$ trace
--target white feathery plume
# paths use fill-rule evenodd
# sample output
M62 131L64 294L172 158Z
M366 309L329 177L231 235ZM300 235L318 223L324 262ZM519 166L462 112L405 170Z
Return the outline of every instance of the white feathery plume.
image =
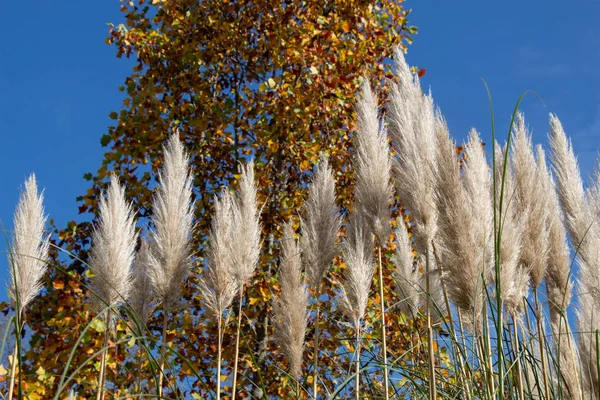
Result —
M150 245L147 240L142 239L140 248L137 253L135 260L132 267L132 271L133 279L132 288L128 302L135 316L137 324L143 327L152 315L157 305L153 286L148 271L149 267L152 263L152 256Z
M356 158L356 175L355 200L364 213L370 228L377 238L379 243L383 244L387 241L390 231L390 206L392 202L393 190L390 180L392 162L389 153L389 145L387 134L378 117L378 107L377 100L371 89L368 81L365 77L357 106L357 126L355 138Z
M401 218L397 218L397 226L395 230L396 246L395 257L394 261L395 267L395 271L394 275L396 283L396 290L400 301L398 305L401 311L409 317L415 317L418 313L420 294L422 292L421 281L421 275L416 267L416 261L413 252L411 240L404 222Z
M493 255L493 208L491 195L492 187L491 173L477 132L472 130L465 148L466 160L462 177L460 172L454 144L451 140L444 120L438 115L437 122L437 156L438 162L436 195L440 216L439 220L440 226L438 244L438 250L441 254L445 285L450 298L472 323L474 327L478 326L482 308L482 298L484 287L483 276L488 277Z
M41 279L46 270L49 247L49 237L45 235L45 225L47 217L44 213L42 192L38 196L38 190L35 175L33 174L25 181L25 189L21 193L14 217L14 231L9 259L10 273L9 296L16 306L18 301L18 312L21 314L41 289Z
M435 135L436 125L432 95L423 95L418 78L411 73L401 49L398 48L395 53L396 74L399 79L399 83L392 83L389 110L390 115L389 126L393 146L397 156L394 160L394 170L397 189L401 200L413 217L415 240L419 252L424 253L437 231L437 211L434 197L436 170L436 163Z
M301 234L300 243L303 259L308 277L308 282L316 292L320 290L322 280L338 252L336 242L340 225L340 219L339 210L335 201L335 186L333 172L325 156L322 156L314 174L310 189L310 196L305 205L305 216L301 221Z
M344 239L343 244L342 256L346 264L346 268L344 272L344 278L340 295L340 305L343 310L352 321L356 328L360 329L362 319L363 319L368 301L370 288L373 277L375 265L373 261L372 252L373 244L372 235L367 236L364 232L369 229L364 216L358 214L350 221L352 222L347 228L351 233L351 240Z
M232 258L233 275L236 281L237 286L240 287L246 283L253 275L260 255L261 241L260 235L261 229L259 218L259 212L257 204L257 191L254 180L254 164L251 159L246 166L242 166L239 196L236 197L233 206L234 228L232 232Z
M520 264L520 257L522 230L522 221L528 219L525 214L517 215L516 185L512 171L507 165L505 177L503 177L505 161L505 152L498 143L495 143L496 161L496 212L498 217L497 228L501 234L500 247L500 293L505 306L508 312L513 318L518 319L522 316L524 305L523 299L528 293L529 270ZM496 276L491 276L492 280ZM504 189L502 194L502 185Z
M92 246L90 256L90 266L94 275L91 280L91 286L97 297L97 306L101 309L108 307L116 307L125 302L129 296L132 285L131 267L133 263L138 235L135 228L135 220L131 205L126 202L124 188L120 186L117 176L113 174L105 197L101 197L99 208L100 219L92 234Z
M529 269L531 278L532 287L535 291L545 276L548 254L548 231L546 224L548 216L547 200L542 186L544 182L537 167L533 149L531 135L526 128L523 114L519 112L516 119L511 147L511 164L513 170L516 190L515 199L516 212L519 216L523 230L521 238L522 242L520 254L520 261L523 266Z
M551 311L557 311L559 315L566 313L567 308L571 302L571 293L573 288L573 284L570 278L571 260L562 211L558 199L554 180L547 168L546 163L546 157L543 149L540 144L537 148L537 168L539 172L539 179L543 182L542 189L544 192L544 197L548 200L546 206L548 208L547 217L548 241L548 260L546 277L547 293L551 314L556 314Z
M284 225L284 231L282 241L282 249L279 274L279 282L281 289L281 294L275 301L273 306L274 318L274 338L282 346L289 361L290 374L295 380L300 380L305 337L308 318L307 309L308 293L302 277L302 266L299 246L294 237L293 221L290 221Z
M163 303L166 308L170 308L178 298L181 290L181 283L187 277L191 264L189 259L193 226L193 209L191 200L193 184L189 166L189 157L178 137L178 133L173 133L164 149L164 156L163 169L158 173L159 185L154 196L152 221L155 228L149 232L153 245L153 261L150 265L149 274L154 286L156 295Z
M234 224L233 210L235 199L228 191L223 190L220 197L215 196L215 210L211 224L207 249L207 266L199 282L199 289L201 293L203 302L209 311L216 315L220 315L231 305L237 289L235 278L232 273L233 269L232 249L231 249Z
M600 321L597 317L595 311L600 305L600 275L598 268L600 264L600 229L597 223L597 219L587 201L580 175L578 164L570 142L567 138L561 123L555 115L550 114L550 131L549 135L551 150L551 158L555 175L559 200L565 216L565 221L580 268L580 275L578 281L578 292L579 308L577 314L579 337L579 353L584 366L582 374L585 380L587 392L594 392L598 386L598 373L596 363L595 336L593 333L600 328Z

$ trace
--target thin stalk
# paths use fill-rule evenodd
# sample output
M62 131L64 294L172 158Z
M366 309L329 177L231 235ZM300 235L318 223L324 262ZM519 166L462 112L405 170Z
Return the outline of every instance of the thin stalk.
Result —
M319 343L319 326L320 306L318 297L320 292L320 284L316 296L316 306L315 329L314 347L313 362L314 367L313 376L313 398L316 400L318 393L317 381L318 371L318 357L319 353L318 349Z
M222 347L222 341L223 337L222 328L222 314L223 313L219 312L218 319L218 343L217 366L217 379L216 388L217 400L220 400L221 382L221 369Z
M360 321L355 328L356 328L356 361L355 359L356 367L356 400L360 400L360 376L359 372L360 370Z
M437 398L435 376L435 364L433 340L433 331L431 322L430 295L430 260L429 241L426 247L426 294L427 298L426 305L426 315L428 335L428 352L429 386L430 400L434 400Z
M17 371L17 363L20 368L21 361L20 349L21 341L20 339L21 335L21 330L23 325L22 320L24 315L21 311L17 311L15 318L15 346L13 356L13 361L11 367L11 371L9 387L8 399L11 400L13 399L13 395L15 382ZM19 394L22 394L21 387L21 379L19 379ZM18 310L20 304L17 298L16 309ZM19 374L21 370L19 367Z
M442 291L446 308L448 315L449 322L450 328L450 332L452 336L455 349L458 358L459 366L459 378L467 396L467 400L471 400L471 394L468 388L467 383L467 376L470 372L467 364L467 368L464 367L466 363L463 359L463 353L458 342L452 314L450 306L450 302L447 294L446 287L443 283L442 286ZM434 242L432 242L432 247L434 256L436 261L436 265L440 266L440 263L437 254L436 247ZM463 347L463 349L467 347Z
M380 296L381 316L382 330L381 328L382 340L382 344L384 380L384 386L385 400L389 400L389 389L388 374L387 355L386 332L385 307L384 293L384 289L382 257L382 245L380 242L378 247L379 275L379 292Z
M242 315L243 288L243 284L241 284L239 292L239 300L238 315L237 328L235 350L234 367L233 374L232 395L231 400L235 400L236 396L237 377L238 365L239 349L240 335Z
M98 385L97 400L104 400L104 390L106 378L106 368L108 349L109 325L110 317L110 308L107 312L105 321L104 342L102 352L102 356L100 369L100 373L98 381Z
M493 386L490 382L491 380L488 368L488 364L484 355L485 345L482 336L478 334L477 337L477 344L473 344L476 348L477 356L479 360L479 367L484 369L485 385L485 389L487 390L488 394L487 398L493 398L493 393L494 391Z
M513 341L514 345L515 361L517 378L517 382L519 395L518 399L523 400L524 398L524 392L522 380L522 373L521 369L520 356L519 339L517 327L517 322L513 317Z
M9 385L8 399L11 400L13 399L13 393L14 389L15 379L17 368L17 355L19 350L17 341L15 341L15 343L13 357L11 368L10 382Z
M542 313L541 306L538 299L538 291L536 286L534 293L534 299L536 306L536 316L538 328L540 354L543 372L543 378L545 394L545 399L550 399L549 380L548 381L546 360L545 351L545 341L543 325L542 317Z
M166 342L168 321L167 318L167 310L165 307L163 317L162 338L161 342L162 346L162 353L159 372L159 381L158 392L159 398L162 397L163 382L164 376L164 369L166 364L167 350L166 351L167 346Z
M484 298L483 313L483 327L485 342L482 340L481 346L485 356L484 360L486 367L488 378L488 383L490 391L491 396L495 398L495 391L494 372L492 362L492 357L491 344L490 333L487 308L485 304L485 300ZM501 340L497 340L497 342L501 342ZM498 316L501 318L501 315Z

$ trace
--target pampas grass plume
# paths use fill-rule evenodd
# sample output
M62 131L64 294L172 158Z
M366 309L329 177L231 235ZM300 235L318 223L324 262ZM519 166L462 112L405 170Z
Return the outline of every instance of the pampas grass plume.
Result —
M157 305L154 293L154 289L148 272L149 266L153 263L150 245L147 240L142 239L141 245L138 251L132 268L133 276L133 281L131 293L128 302L136 318L136 322L142 326L145 325L148 320L152 315Z
M121 304L128 298L132 285L131 267L134 260L135 250L138 235L135 229L135 220L131 205L126 202L124 189L120 185L117 177L113 174L105 197L101 198L99 208L100 214L100 220L92 235L92 245L90 257L90 266L94 274L91 284L99 302L97 305L101 308L108 306L115 307Z
M293 221L290 221L284 225L279 276L279 282L281 289L281 293L274 303L274 336L276 341L284 350L289 362L290 375L296 380L300 380L302 359L308 316L307 312L308 294L302 276L302 266L299 246L294 237Z
M392 201L393 189L390 180L392 162L389 153L389 145L386 132L378 117L378 109L377 100L372 91L367 79L365 78L361 90L361 94L357 107L357 126L355 138L356 158L355 170L356 174L355 199L364 214L372 232L376 235L380 245L386 242L390 232L390 206Z
M153 199L153 212L152 221L154 225L154 229L150 231L150 237L153 244L153 252L154 256L150 265L149 274L154 286L156 295L168 309L179 296L181 284L188 274L191 264L189 260L193 225L193 209L191 200L193 184L189 166L189 157L185 151L177 133L173 133L164 149L164 159L163 168L159 174L159 185Z
M305 216L301 221L301 236L300 243L303 259L310 284L316 292L320 290L321 282L338 251L336 242L340 225L340 219L339 210L335 201L335 186L333 172L326 157L322 155L313 177L310 189L310 195L305 204Z
M398 217L395 233L396 242L395 261L395 272L396 290L400 300L399 305L400 310L408 316L413 317L417 316L421 287L421 278L417 267L415 269L415 258L413 255L412 243L403 219Z
M9 295L15 305L19 306L17 312L22 312L38 293L41 288L41 279L46 270L49 246L49 237L45 236L45 225L47 217L44 213L42 192L39 195L35 176L33 173L26 181L24 190L21 194L14 217L14 231L11 250L9 256L10 276Z

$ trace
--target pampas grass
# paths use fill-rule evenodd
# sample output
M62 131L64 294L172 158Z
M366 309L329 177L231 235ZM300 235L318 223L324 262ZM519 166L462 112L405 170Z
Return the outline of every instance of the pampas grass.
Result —
M152 210L152 222L154 226L150 233L153 250L153 257L151 257L148 272L153 285L155 294L162 304L163 312L162 348L161 364L159 374L158 395L162 395L162 385L164 377L163 371L166 360L166 334L168 323L168 314L175 305L181 291L181 284L188 274L191 266L189 258L191 250L191 236L193 225L192 189L193 185L191 173L189 169L189 157L179 139L179 135L177 131L169 138L167 145L163 147L164 156L163 167L158 176L159 185L154 195Z
M43 205L43 194L38 194L38 190L35 175L33 174L25 181L25 187L21 194L13 220L14 230L11 248L8 258L10 269L10 281L8 294L15 308L16 313L15 324L15 335L16 339L11 369L8 398L12 399L16 374L16 367L20 360L20 339L26 308L40 291L42 287L41 280L46 270L49 247L49 237L45 235L45 226L47 219Z
M579 351L583 365L582 375L586 383L585 390L585 396L592 396L598 386L598 372L596 364L595 337L593 333L600 328L600 321L595 316L594 310L600 305L597 294L600 286L598 268L600 264L600 230L586 198L582 183L576 158L571 145L558 118L551 114L549 139L551 147L551 158L556 179L558 196L565 216L566 226L576 253L580 271L578 294L579 306L577 318L579 333Z
M302 268L300 248L294 236L293 220L284 225L280 260L279 281L281 292L274 302L273 306L274 322L274 339L283 349L288 361L290 375L297 383L296 394L300 397L300 383L302 362L308 317L307 311L308 293L302 275Z
M361 93L357 105L357 127L354 140L356 152L355 173L356 178L355 193L355 200L357 204L357 213L363 216L358 219L365 222L365 227L360 229L370 230L378 240L379 266L379 290L381 311L382 349L384 368L384 381L385 399L389 397L389 383L387 369L386 315L384 295L383 266L381 259L381 251L390 234L390 206L392 202L393 190L390 179L392 163L389 152L389 144L386 131L378 117L378 110L377 99L373 94L367 79L362 84Z
M91 280L91 285L95 298L96 307L100 310L107 308L105 319L106 326L104 334L104 349L102 357L97 399L103 399L108 341L108 337L112 324L112 314L116 312L116 308L127 300L132 286L132 275L131 267L134 260L135 246L138 235L135 229L135 220L131 205L126 202L124 189L120 185L117 177L113 174L105 197L101 198L99 207L100 215L100 220L92 235L92 247L90 257L90 266L94 275Z
M395 231L396 244L395 259L395 272L396 290L400 301L398 306L401 311L408 316L415 318L418 314L420 295L422 290L421 285L421 276L419 272L413 252L411 240L404 222L401 218L398 218Z
M199 282L199 288L203 305L217 319L218 335L218 344L216 380L216 397L220 400L221 392L221 363L223 332L223 314L230 307L237 290L236 282L233 272L231 247L234 225L234 198L228 191L223 190L220 197L215 197L214 204L215 209L211 225L207 253L207 265Z
M319 318L320 310L319 297L321 293L322 281L338 251L336 242L340 225L340 215L335 199L335 184L332 170L326 157L322 155L319 163L314 173L310 188L310 195L304 206L305 215L301 222L301 231L300 244L302 257L309 283L314 293L316 304L315 327L313 363L313 396L316 400L318 393L318 364Z
M232 205L234 228L231 233L232 237L231 250L232 254L232 274L239 291L239 304L236 337L232 392L231 400L235 400L236 394L238 362L244 285L250 280L254 273L260 256L261 242L260 236L261 232L257 202L257 190L254 177L254 164L251 159L246 166L242 166L239 194L235 199Z
M347 230L352 232L350 240L344 240L342 256L346 264L343 283L340 294L340 307L352 322L355 330L355 343L356 385L355 391L356 400L360 399L360 337L361 327L368 301L370 288L373 277L375 266L372 259L372 236L363 234L369 229L367 224L366 217L361 215L359 211L351 220ZM384 370L388 367L384 366Z

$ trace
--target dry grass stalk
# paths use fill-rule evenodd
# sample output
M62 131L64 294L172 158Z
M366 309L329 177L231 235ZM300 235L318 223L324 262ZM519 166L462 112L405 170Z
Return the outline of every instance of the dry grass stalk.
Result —
M10 252L8 256L10 269L10 281L8 294L12 301L16 311L15 328L15 336L20 336L25 314L25 309L42 288L41 279L46 270L49 247L49 236L45 236L45 224L48 217L44 214L43 201L43 194L38 194L38 190L35 175L33 174L25 181L25 187L20 196L13 220L14 230ZM11 368L8 398L12 400L16 376L20 341L16 339Z
M362 215L367 225L364 229L370 230L377 237L380 253L390 234L390 208L393 198L393 188L390 181L392 163L389 152L389 145L386 131L378 117L378 110L377 99L373 94L367 79L365 79L362 86L361 93L357 106L357 128L355 136L356 160L355 167L356 175L355 198L357 205L357 212ZM381 310L382 347L384 370L384 381L385 399L389 397L389 389L387 369L387 352L383 269L383 264L379 262L379 286Z
M104 319L106 323L106 329L104 333L104 349L102 356L97 399L103 398L106 375L105 370L107 355L108 335L112 325L112 316L114 309L126 301L129 297L132 286L132 272L131 268L134 260L135 250L138 235L135 229L135 220L131 205L126 202L124 189L120 185L117 177L113 174L106 196L101 198L99 207L100 219L92 235L92 246L90 256L90 266L94 275L91 280L91 285L95 298L96 307L101 310L108 306L107 314Z
M179 139L179 134L178 131L172 134L163 150L164 156L163 167L158 176L159 184L153 199L152 210L152 221L155 228L149 232L153 248L153 257L150 258L149 275L154 287L154 291L157 297L162 303L163 311L162 348L161 369L159 373L159 395L162 395L163 369L166 357L166 332L168 324L168 314L179 298L182 282L187 277L191 264L189 259L191 250L191 244L193 225L193 216L192 195L193 181L189 167L189 157Z
M438 217L435 201L436 172L437 168L435 145L436 121L434 111L433 99L431 95L426 96L422 94L418 78L411 73L401 49L397 48L395 55L395 64L398 83L392 83L390 103L390 131L394 148L397 155L393 165L398 193L405 206L411 213L415 224L413 229L417 250L429 260L432 242L437 232ZM428 291L426 313L429 348L433 349L433 333L431 327L430 293ZM434 361L430 356L430 396L434 399L436 395ZM426 291L431 288L430 271L426 270ZM430 263L426 261L426 267L430 267Z
M373 243L372 236L364 233L369 231L367 217L356 211L347 228L351 233L350 240L344 240L342 253L346 266L344 273L344 278L340 294L340 305L342 309L352 322L355 328L356 370L356 399L360 399L360 334L362 321L364 317L375 267L372 256Z
M300 381L305 336L308 317L307 313L308 293L302 277L302 266L299 246L294 237L293 221L290 221L284 225L284 231L282 241L282 249L279 274L279 282L281 289L281 293L274 303L274 331L275 339L283 348L289 363L290 374L295 381Z
M239 302L235 349L232 391L231 399L235 400L236 394L240 336L244 285L249 281L254 274L260 256L261 242L261 228L259 220L259 212L257 204L257 191L254 176L254 164L251 159L246 166L242 166L239 195L234 198L233 209L234 228L232 232L232 274L239 289Z
M322 155L313 177L310 187L310 195L305 204L305 216L301 221L301 233L300 244L302 256L308 280L316 299L315 331L314 342L313 395L316 400L318 392L318 359L319 321L320 307L318 299L321 291L322 280L338 252L336 243L340 224L340 215L335 199L335 184L332 170L326 157Z
M551 150L551 158L556 179L558 197L565 216L565 221L580 268L580 273L578 289L579 308L577 314L579 337L579 352L583 366L582 374L585 381L585 393L595 393L598 386L598 373L596 363L595 338L594 332L600 328L600 322L594 313L600 305L600 274L598 270L600 263L600 232L593 209L587 201L580 175L578 164L571 145L558 118L550 114L550 131L549 135Z
M207 265L199 281L199 289L203 303L207 310L217 318L218 336L217 369L216 374L217 378L216 387L217 400L221 395L221 366L223 331L223 315L232 302L237 290L236 281L233 273L232 242L235 218L233 213L235 198L224 189L220 197L215 197L215 209L212 221L207 248Z

